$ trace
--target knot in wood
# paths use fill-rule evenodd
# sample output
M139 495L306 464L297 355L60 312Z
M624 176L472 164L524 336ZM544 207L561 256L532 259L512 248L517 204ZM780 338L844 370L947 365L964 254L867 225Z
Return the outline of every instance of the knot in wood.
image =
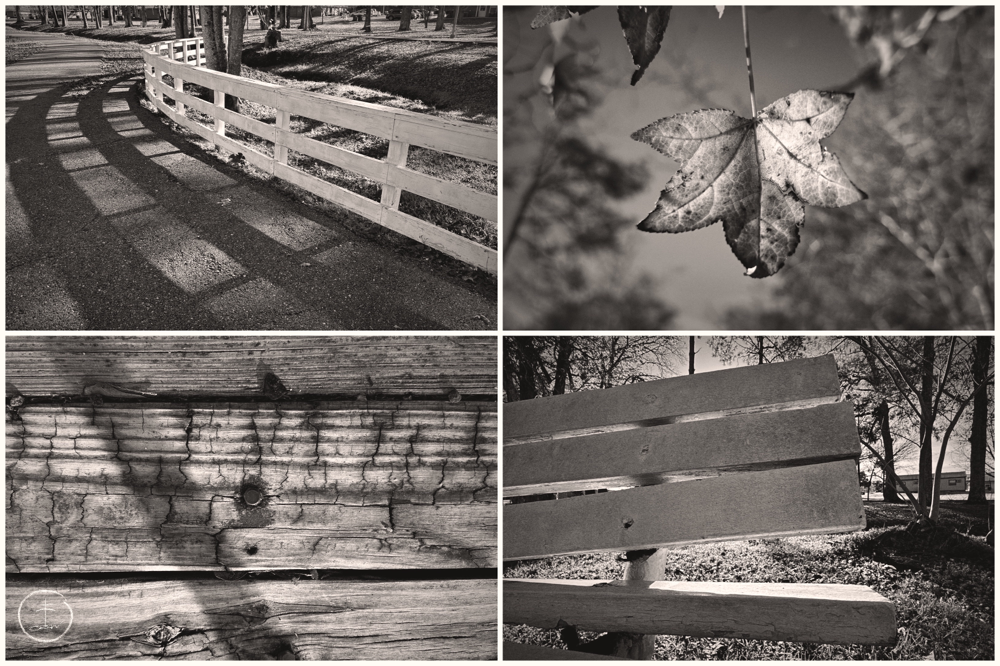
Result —
M161 623L148 628L141 638L133 640L151 645L160 647L164 647L177 638L182 633L183 628Z
M251 487L245 489L243 492L243 499L246 504L250 506L258 506L263 500L263 494L256 488Z

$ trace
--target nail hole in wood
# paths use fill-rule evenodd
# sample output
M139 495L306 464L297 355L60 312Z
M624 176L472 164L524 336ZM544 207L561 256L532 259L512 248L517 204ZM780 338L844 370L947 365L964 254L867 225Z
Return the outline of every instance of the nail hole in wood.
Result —
M255 555L258 551L257 545L253 545L246 548L246 553L249 555Z
M246 488L243 493L243 499L246 504L250 506L257 506L263 501L263 495L257 488Z

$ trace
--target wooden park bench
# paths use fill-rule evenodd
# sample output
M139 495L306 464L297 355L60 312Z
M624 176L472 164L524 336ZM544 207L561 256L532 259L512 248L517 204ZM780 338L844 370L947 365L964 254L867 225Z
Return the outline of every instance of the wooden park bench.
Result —
M513 403L504 405L504 498L544 495L561 498L507 503L504 507L503 558L517 560L602 551L626 551L625 581L505 579L502 584L504 623L618 633L623 638L608 650L612 655L651 658L654 634L741 638L835 644L893 644L896 639L894 608L890 602L864 586L825 584L771 584L663 581L665 547L710 542L846 532L866 527L857 466L860 447L851 403L838 401L840 390L833 356L740 368ZM504 659L562 659L595 658L583 653L504 642ZM575 493L595 489L610 489L600 493Z
M497 485L496 341L486 338L236 337L8 337L6 353L6 659L23 659L495 659L497 655Z

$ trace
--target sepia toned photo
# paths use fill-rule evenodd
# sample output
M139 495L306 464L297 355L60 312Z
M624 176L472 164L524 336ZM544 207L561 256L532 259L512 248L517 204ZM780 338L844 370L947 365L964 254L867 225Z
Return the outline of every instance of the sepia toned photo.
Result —
M6 343L6 659L481 660L497 656L497 420L495 339L486 337L8 337Z
M994 497L995 470L993 338L946 337L536 337L504 336L503 437L503 659L592 658L758 660L993 659Z
M504 7L504 330L993 330L994 315L994 7L722 7L509 7Z

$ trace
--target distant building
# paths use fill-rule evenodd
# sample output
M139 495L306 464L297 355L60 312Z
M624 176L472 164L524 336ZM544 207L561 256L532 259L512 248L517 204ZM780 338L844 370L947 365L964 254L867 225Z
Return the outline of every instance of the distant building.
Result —
M952 472L942 472L941 489L941 494L954 493L963 493L968 492L967 475L965 471L954 471ZM913 493L918 491L919 476L916 474L909 474L907 475L898 475L900 481L905 485L906 489ZM987 492L992 492L992 477L987 480ZM897 492L903 492L902 488L897 488Z

